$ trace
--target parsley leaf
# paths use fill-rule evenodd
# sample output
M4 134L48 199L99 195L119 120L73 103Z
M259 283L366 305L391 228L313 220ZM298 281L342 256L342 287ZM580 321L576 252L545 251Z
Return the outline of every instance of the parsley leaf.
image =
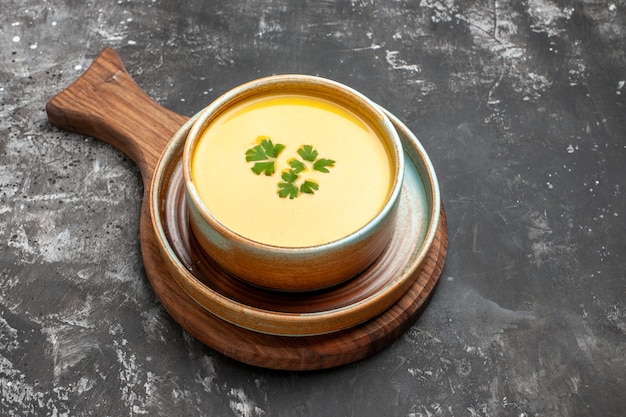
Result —
M290 165L292 169L296 174L301 172L305 170L306 168L304 164L300 161L296 159L293 159L289 161L289 165Z
M334 160L321 158L322 159L319 159L314 162L313 169L320 172L327 173L329 172L328 167L334 167L335 162Z
M293 170L284 170L281 177L286 182L290 183L294 183L299 177L299 176L295 170L291 169Z
M280 198L284 198L288 197L291 199L297 198L298 194L298 189L293 183L287 182L282 182L278 184L278 188L279 188L278 194Z
M335 167L335 160L323 158L318 159L319 152L314 149L312 145L303 145L296 151L301 159L293 158L287 161L290 168L283 169L281 174L282 182L278 182L278 197L293 199L302 194L314 194L319 188L319 184L312 179L300 180L300 174L310 168L316 171L324 173L330 173L329 168ZM247 162L255 162L251 169L256 175L266 174L266 176L273 176L276 170L275 165L277 158L286 147L282 144L274 144L269 136L259 136L256 141L258 144L247 150L245 154Z
M274 145L272 141L269 139L264 139L261 141L261 145L265 152L267 156L271 158L275 158L284 150L285 146L281 144L278 144Z
M263 162L256 162L252 168L250 169L257 175L261 175L259 174L263 173L267 176L270 176L274 174L275 170L274 162L272 161L267 161Z
M310 162L314 162L318 155L318 152L310 145L304 145L299 148L297 152L301 156L303 160Z
M267 176L272 176L275 172L275 168L274 159L284 150L285 146L281 144L274 145L272 141L267 137L260 136L257 140L261 139L261 144L253 147L246 151L246 162L255 162L254 166L250 169L257 175L263 173Z
M264 149L261 145L257 145L252 148L247 150L246 153L246 161L249 162L265 160L267 159L266 151Z
M304 193L310 194L314 194L315 191L319 189L319 185L315 182L310 180L306 180L300 187L300 191Z

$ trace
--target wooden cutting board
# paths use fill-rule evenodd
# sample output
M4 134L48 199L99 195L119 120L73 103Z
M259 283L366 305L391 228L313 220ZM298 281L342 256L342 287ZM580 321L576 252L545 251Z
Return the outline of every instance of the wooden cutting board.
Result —
M296 337L270 335L254 332L229 323L213 315L199 305L185 293L166 269L151 220L149 197L150 187L159 158L169 141L188 119L164 108L150 98L131 78L120 58L114 50L106 48L94 61L88 70L70 86L48 102L46 108L50 123L62 129L95 137L113 145L130 157L138 165L143 180L144 192L140 221L140 239L144 264L149 281L164 307L175 320L201 342L227 356L245 363L266 368L289 370L309 370L329 368L361 360L385 348L405 332L421 314L437 283L442 271L447 249L447 230L445 214L442 208L435 239L421 266L415 273L415 280L404 296L385 312L367 322L346 330L324 335Z

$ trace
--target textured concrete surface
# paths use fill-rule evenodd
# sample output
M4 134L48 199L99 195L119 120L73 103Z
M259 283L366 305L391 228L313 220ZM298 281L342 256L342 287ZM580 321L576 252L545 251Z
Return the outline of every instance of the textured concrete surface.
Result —
M104 416L169 415L202 416L623 416L626 411L626 216L624 191L626 172L626 2L617 1L498 0L344 1L226 1L122 0L116 1L2 0L0 18L0 415ZM435 296L418 322L395 345L362 362L323 372L285 373L252 368L226 358L190 338L163 310L146 280L137 237L142 188L138 171L126 156L97 140L60 131L48 125L43 105L81 74L105 45L117 49L133 77L157 101L178 113L192 115L230 87L267 74L293 72L326 76L358 89L400 117L422 141L436 167L448 216L450 236L448 261Z

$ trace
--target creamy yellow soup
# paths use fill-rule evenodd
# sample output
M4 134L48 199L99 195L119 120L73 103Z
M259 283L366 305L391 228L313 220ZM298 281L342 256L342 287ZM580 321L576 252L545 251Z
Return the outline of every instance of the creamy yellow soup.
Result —
M192 154L191 170L192 180L202 201L221 223L240 235L261 243L286 247L303 247L328 243L349 235L364 226L380 212L390 192L393 181L393 165L388 148L371 126L346 108L320 98L297 95L270 95L242 102L230 108L211 122L201 135ZM269 157L268 151L279 150L276 157Z

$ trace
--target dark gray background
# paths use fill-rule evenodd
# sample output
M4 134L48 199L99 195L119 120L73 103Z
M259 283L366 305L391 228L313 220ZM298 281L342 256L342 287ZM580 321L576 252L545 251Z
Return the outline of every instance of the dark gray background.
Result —
M623 416L626 409L625 177L626 173L626 3L622 1L493 0L349 1L1 0L0 23L0 414L10 416L50 415L268 416ZM143 270L138 238L141 179L133 163L117 150L94 139L60 131L46 123L45 102L76 79L105 45L117 49L138 84L164 106L189 117L232 86L268 74L292 72L325 76L356 88L397 115L420 137L436 168L448 217L450 242L447 263L433 300L417 323L393 346L362 362L323 372L297 373L268 371L239 364L198 343L169 318L152 292Z

